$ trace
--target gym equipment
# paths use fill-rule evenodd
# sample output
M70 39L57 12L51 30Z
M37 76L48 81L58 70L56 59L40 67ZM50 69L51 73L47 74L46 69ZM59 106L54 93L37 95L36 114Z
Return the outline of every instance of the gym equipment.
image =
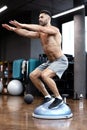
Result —
M27 104L31 104L32 103L34 99L33 95L29 94L27 94L24 96L24 100Z
M58 105L58 107L50 109L48 107L52 102L52 100L50 101L49 102L44 104L37 107L32 114L32 116L36 118L47 119L67 119L72 117L73 115L70 108L67 104L64 103L60 105Z
M24 60L25 59L17 59L19 60L14 60L13 64L13 68L12 77L15 79L19 79L19 80L23 78L22 69L22 64Z
M22 94L23 90L23 86L21 82L18 80L14 80L16 79L13 80L8 83L7 89L9 93L9 94L17 96L21 94Z
M31 73L35 68L41 64L41 63L39 59L29 59L28 62L28 73Z
M3 85L1 81L0 82L0 93L2 93L3 87Z
M8 77L8 69L7 66L4 72L4 76L7 77Z
M25 92L26 94L33 93L34 93L33 88L32 86L31 88L32 84L32 83L29 77L29 75L36 67L40 65L40 61L37 59L31 59L27 60L24 67L25 68L24 71L25 69L23 76L23 83L25 87ZM34 88L34 90L35 90L35 89Z
M63 99L65 103L67 103L66 100L66 98L70 95L68 94L62 94Z

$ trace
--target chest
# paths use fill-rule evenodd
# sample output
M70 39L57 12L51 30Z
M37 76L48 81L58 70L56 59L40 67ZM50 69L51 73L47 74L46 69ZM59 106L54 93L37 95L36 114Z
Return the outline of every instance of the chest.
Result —
M40 37L41 41L46 41L48 38L48 34L42 33L40 33Z
M45 45L45 44L49 44L52 40L52 36L45 33L41 33L40 35L41 43Z

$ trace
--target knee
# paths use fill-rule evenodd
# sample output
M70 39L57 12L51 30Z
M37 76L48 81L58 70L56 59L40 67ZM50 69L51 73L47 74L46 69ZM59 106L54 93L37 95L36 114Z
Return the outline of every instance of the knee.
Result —
M32 71L29 75L29 77L32 81L33 80L36 78L36 74L33 72Z
M43 72L41 75L41 77L44 81L45 80L49 77L48 76L47 74Z

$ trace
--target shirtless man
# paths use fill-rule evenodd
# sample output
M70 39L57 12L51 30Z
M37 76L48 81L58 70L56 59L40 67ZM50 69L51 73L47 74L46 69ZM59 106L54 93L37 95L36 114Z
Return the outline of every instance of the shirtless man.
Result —
M11 24L15 26L10 26L7 24L2 24L3 27L10 31L12 31L18 34L19 35L24 36L30 38L40 38L42 46L43 49L45 54L47 55L48 61L45 63L44 63L38 67L32 72L31 72L29 76L32 82L40 92L44 95L44 99L43 103L46 103L52 99L51 95L50 95L45 87L45 83L44 85L45 82L47 85L53 93L55 98L54 99L54 100L51 105L50 103L49 109L51 109L63 103L63 101L61 95L60 95L57 87L55 82L52 78L57 75L60 79L62 75L67 68L68 66L68 61L66 57L63 53L61 49L61 35L59 29L51 25L51 14L50 12L46 10L42 10L39 15L39 25L33 24L22 24L14 20L15 21L10 21L10 25ZM43 82L44 81L44 84Z

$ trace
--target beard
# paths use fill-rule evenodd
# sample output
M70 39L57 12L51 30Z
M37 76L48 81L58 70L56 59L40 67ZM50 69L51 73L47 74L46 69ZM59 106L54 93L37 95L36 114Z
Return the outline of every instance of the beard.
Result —
M39 21L39 25L44 26L48 24L45 22Z

